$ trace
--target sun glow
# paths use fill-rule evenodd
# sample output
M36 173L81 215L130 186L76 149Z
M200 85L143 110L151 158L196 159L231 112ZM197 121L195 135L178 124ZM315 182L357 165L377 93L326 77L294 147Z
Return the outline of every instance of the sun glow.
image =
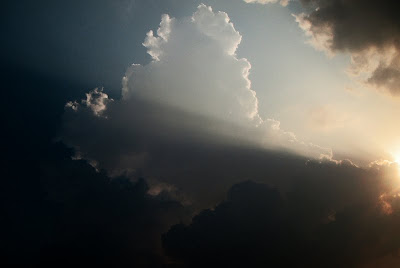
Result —
M394 162L398 164L400 164L400 153L396 154L394 156Z
M397 166L398 174L399 178L400 176L400 152L396 152L398 153L393 154L393 164Z
M394 163L400 166L400 151L396 151L392 153L391 152L392 158L392 163Z

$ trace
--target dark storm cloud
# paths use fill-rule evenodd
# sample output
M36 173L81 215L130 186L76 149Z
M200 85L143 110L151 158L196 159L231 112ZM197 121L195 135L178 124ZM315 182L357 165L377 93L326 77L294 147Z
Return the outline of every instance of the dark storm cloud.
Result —
M369 169L360 169L345 161L341 163L308 161L293 155L220 142L212 144L204 140L173 138L163 138L157 135L149 138L153 145L145 144L152 154L152 160L139 172L149 177L155 177L176 187L190 198L191 206L184 206L171 197L169 190L153 196L148 194L149 188L143 179L132 182L123 176L111 179L102 172L98 172L84 160L71 160L73 152L58 144L51 145L45 158L42 155L38 177L26 164L22 170L17 163L10 167L11 174L6 174L2 189L6 214L3 230L7 230L1 243L8 243L2 253L8 255L3 261L43 266L108 265L119 267L128 265L153 266L183 261L190 266L196 264L208 264L212 262L242 264L246 263L277 264L297 262L300 266L326 264L322 259L335 260L329 263L351 265L356 262L388 256L400 245L396 239L398 200L396 193L397 166L376 166ZM222 200L226 191L234 184L250 179L260 183L245 182L232 187L228 195L228 200L222 203L214 210L200 213L189 226L179 225L167 232L171 225L187 221L194 209L211 207ZM161 247L161 233L167 233L164 240L167 256ZM15 189L18 178L21 189ZM24 191L27 184L31 186ZM16 178L16 170L20 170Z
M396 96L400 91L400 86L398 80L399 69L400 33L400 21L397 10L397 2L392 0L378 1L346 0L301 0L302 4L309 10L308 14L296 18L302 27L313 38L312 42L317 47L334 52L348 52L352 53L353 59L357 59L353 63L357 69L368 67L369 78L365 81L374 86L388 91ZM376 57L375 63L371 61L371 52L372 50Z
M371 76L368 80L369 83L377 87L382 86L384 87L394 94L398 94L400 89L400 56L397 51L396 55L393 59L389 64L380 63Z
M48 267L95 266L126 266L135 265L156 267L165 262L160 243L161 233L167 231L170 225L184 220L185 210L181 204L175 201L165 192L153 197L147 193L149 188L145 180L140 178L135 183L124 177L111 179L102 172L98 172L84 160L77 161L71 160L71 152L59 143L49 147L47 157L41 157L39 175L35 174L35 170L15 171L11 174L4 174L3 185L5 192L2 196L3 200L3 218L2 227L5 232L2 236L2 263L8 267L20 266L25 267ZM17 179L21 183L18 190L12 187L17 185L12 179ZM28 191L23 192L25 184L33 185Z
M346 177L347 182L326 181L321 177L319 182L309 178L299 178L297 188L283 195L276 189L263 184L248 181L235 185L229 190L227 199L211 210L205 210L193 218L192 223L187 226L182 224L174 226L163 237L163 244L168 254L174 257L176 262L182 263L184 267L202 267L213 264L237 267L249 266L264 267L397 267L400 262L398 251L400 245L398 225L400 221L399 200L397 196L388 201L397 208L391 215L386 215L376 202L376 189L365 193L363 178ZM352 191L356 197L350 199L345 191ZM341 199L344 207L337 207L334 203ZM341 181L340 176L335 178Z
M372 46L382 48L389 45L399 45L400 37L400 21L397 10L397 2L392 0L377 1L345 0L300 0L307 7L314 8L307 17L307 20L311 22L314 27L319 28L327 26L331 28L333 36L332 42L329 47L334 50L342 50L358 51L368 48Z

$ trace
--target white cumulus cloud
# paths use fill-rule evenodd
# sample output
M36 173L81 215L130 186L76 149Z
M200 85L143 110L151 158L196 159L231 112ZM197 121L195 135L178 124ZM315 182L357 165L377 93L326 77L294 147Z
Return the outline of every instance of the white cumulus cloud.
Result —
M123 79L122 99L113 101L101 90L96 89L87 94L86 99L67 103L63 131L61 135L62 140L77 149L82 157L96 161L99 167L107 169L112 174L133 171L152 159L152 152L159 150L156 144L158 140L173 139L181 141L204 140L215 142L217 140L244 140L260 147L280 148L315 158L332 158L332 150L299 140L293 132L282 130L279 121L260 118L258 111L258 100L248 77L251 66L248 60L237 56L236 51L242 39L241 34L237 31L226 13L213 11L210 6L200 5L195 13L190 17L178 19L163 15L158 31L149 31L143 43L152 59L147 65L134 64L128 68Z
M257 119L258 111L258 103L255 92L251 88L251 84L248 76L251 65L246 58L238 59L235 53L242 37L235 29L227 14L223 12L213 12L211 8L201 4L192 17L181 20L172 19L167 15L162 16L162 20L156 36L151 30L147 35L144 44L153 60L147 65L132 65L127 71L123 81L123 98L128 99L132 97L137 97L169 105L195 113L231 121L250 120Z

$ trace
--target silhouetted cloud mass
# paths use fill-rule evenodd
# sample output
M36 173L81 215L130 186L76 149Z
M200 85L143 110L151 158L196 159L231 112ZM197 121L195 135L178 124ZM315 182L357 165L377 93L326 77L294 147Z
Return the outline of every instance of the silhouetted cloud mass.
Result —
M3 196L6 205L3 226L7 231L2 237L2 243L8 243L2 250L6 257L1 260L6 266L39 267L103 266L146 266L157 267L164 263L166 258L161 248L160 237L162 233L167 231L170 225L185 220L188 216L185 208L167 193L162 191L156 196L148 194L149 186L143 178L138 178L135 182L123 177L111 179L102 172L98 172L84 160L71 160L71 151L60 144L55 144L49 150L47 156L41 158L39 175L33 174L33 170L19 174L26 176L18 179L34 185L24 196L15 195L21 192L13 188L14 182L7 182L14 177L6 175L6 190Z
M380 89L385 90L394 95L398 95L400 91L399 72L400 74L400 59L399 55L400 49L400 21L397 11L397 5L396 1L388 0L381 1L343 0L300 0L305 7L309 11L295 16L300 26L310 38L310 43L319 50L324 50L329 54L333 54L337 52L351 52L352 62L349 70L351 74L360 77L365 82Z
M142 169L146 173L178 188L175 192L161 184L157 184L158 191L139 177L134 180L122 177L110 178L102 171L98 171L83 160L72 160L73 152L60 144L51 145L46 156L41 157L39 174L33 176L31 170L21 171L23 186L29 182L32 186L26 192L15 191L15 164L10 166L13 176L7 173L2 197L7 205L3 230L8 230L2 242L8 245L3 252L9 257L1 260L16 264L42 266L110 265L117 266L134 265L152 267L180 263L190 267L212 263L237 265L254 264L282 266L289 264L312 267L368 264L376 262L397 261L396 252L400 245L398 239L399 201L397 188L398 165L389 163L376 163L365 169L357 168L349 162L313 161L288 154L226 144L213 145L186 143L170 141L156 144L161 146L151 165ZM205 210L190 221L191 215L201 208L212 207L219 202L215 209ZM220 203L229 188L227 200ZM18 258L22 253L23 259Z
M400 220L398 208L400 199L396 196L390 199L389 203L396 208L388 216L381 208L374 197L377 192L371 188L369 193L357 187L362 182L349 176L345 178L351 182L345 182L339 177L335 177L340 183L325 180L321 177L320 182L307 178L300 179L293 190L283 194L276 189L266 185L249 181L234 185L228 192L227 200L212 209L205 210L194 217L190 225L179 224L172 227L168 233L163 236L163 244L169 254L186 267L202 267L213 264L238 267L249 266L286 267L290 266L303 267L376 267L394 267L400 263L398 256L399 240L398 224ZM345 191L350 191L356 196L346 195Z

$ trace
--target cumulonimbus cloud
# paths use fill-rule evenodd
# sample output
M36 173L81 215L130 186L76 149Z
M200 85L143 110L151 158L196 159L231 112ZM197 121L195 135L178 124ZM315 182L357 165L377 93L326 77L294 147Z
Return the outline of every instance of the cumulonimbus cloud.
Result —
M154 102L158 102L199 114L230 121L257 120L258 112L258 101L255 93L251 88L251 84L248 76L251 65L246 58L237 59L235 53L242 37L235 29L227 14L223 12L214 13L211 8L201 4L192 17L181 20L172 19L167 15L163 15L157 34L150 30L143 44L153 59L148 65L132 65L127 71L123 81L123 98L139 97Z
M262 119L258 112L258 100L248 77L251 65L247 59L237 57L236 50L243 37L234 27L227 14L223 12L215 12L209 7L201 4L191 17L176 19L163 14L158 32L149 31L143 44L153 59L146 65L132 64L123 78L122 100L112 100L102 90L96 89L87 94L86 99L67 103L63 130L61 137L64 142L76 148L82 157L96 161L101 168L120 172L138 168L151 158L151 150L143 144L155 144L154 140L169 138L177 140L201 140L214 141L228 138L232 140L243 140L261 147L284 149L313 158L332 158L332 150L308 142L304 142L297 138L294 133L282 129L279 121L272 119Z
M400 81L399 77L400 71L400 22L399 17L396 11L396 2L388 0L382 1L340 0L301 0L302 4L310 11L305 13L294 15L301 29L303 29L309 38L308 42L317 49L325 52L331 56L338 52L343 52L350 53L351 57L351 64L349 70L349 74L368 85L380 90L396 95L400 94Z

